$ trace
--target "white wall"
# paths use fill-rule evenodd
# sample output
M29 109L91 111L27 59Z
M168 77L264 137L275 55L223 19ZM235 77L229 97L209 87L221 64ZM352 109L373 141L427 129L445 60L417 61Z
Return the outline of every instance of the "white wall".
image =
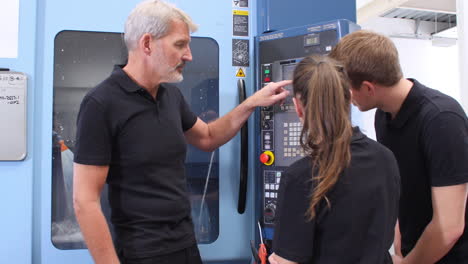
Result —
M404 39L402 38L392 38L399 52L401 66L405 77L415 78L426 86L436 89L460 101L459 71L458 62L458 46L442 47L433 46L431 40Z

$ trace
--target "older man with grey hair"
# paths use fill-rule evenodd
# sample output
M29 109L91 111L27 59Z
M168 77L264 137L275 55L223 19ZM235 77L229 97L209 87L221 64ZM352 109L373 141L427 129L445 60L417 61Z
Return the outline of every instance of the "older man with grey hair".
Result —
M145 263L201 263L194 233L189 200L186 188L184 165L187 142L205 151L212 151L228 141L235 135L256 107L271 105L283 100L289 94L283 87L292 82L288 81L272 83L258 91L226 115L208 124L201 120L192 112L178 89L168 84L183 81L182 71L185 63L192 60L190 45L190 33L196 30L196 26L186 13L170 4L156 0L141 2L130 14L125 25L125 41L128 48L128 63L124 66L116 66L110 76L86 95L81 105L78 117L74 172L74 207L86 243L95 263L124 263L128 264ZM116 233L114 244L100 205L100 195L105 182L109 187L109 200L112 213L111 219Z

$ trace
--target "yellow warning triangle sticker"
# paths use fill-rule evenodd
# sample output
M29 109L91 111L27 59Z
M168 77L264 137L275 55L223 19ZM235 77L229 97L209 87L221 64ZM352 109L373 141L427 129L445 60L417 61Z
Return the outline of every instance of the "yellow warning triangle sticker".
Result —
M236 74L236 77L246 77L246 76L243 70L241 69L243 68L239 68Z

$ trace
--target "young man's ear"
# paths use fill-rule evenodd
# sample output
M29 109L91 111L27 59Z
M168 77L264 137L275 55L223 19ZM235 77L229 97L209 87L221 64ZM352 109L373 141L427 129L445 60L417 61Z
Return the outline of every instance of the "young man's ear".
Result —
M295 97L293 97L293 101L295 108L296 112L298 116L301 121L303 120L304 113L304 109L302 103Z
M371 82L367 81L363 81L360 87L360 91L364 91L367 96L374 96L375 94L375 89L376 89L375 85Z

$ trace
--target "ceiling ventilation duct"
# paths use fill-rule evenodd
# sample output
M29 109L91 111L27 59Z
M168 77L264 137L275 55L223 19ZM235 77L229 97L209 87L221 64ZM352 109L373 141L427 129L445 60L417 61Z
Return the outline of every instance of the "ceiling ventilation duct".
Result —
M393 32L389 34L395 37L412 38L433 39L434 45L443 46L453 45L458 37L456 27L457 23L456 12L456 0L357 0L356 4L358 9L357 16L359 24L374 23L377 18L383 19L386 21L379 21L389 24L389 20L400 19L389 25L403 24L407 27L408 23L412 25L413 30L409 31L403 30L395 36Z
M452 29L455 28L456 30L457 21L455 13L450 13L417 9L400 7L398 8L394 8L380 15L380 17L392 18L407 19L414 20L418 27L421 21L432 22L434 25L434 29L432 33L433 36L442 37L454 38L455 40L457 37L457 31Z

